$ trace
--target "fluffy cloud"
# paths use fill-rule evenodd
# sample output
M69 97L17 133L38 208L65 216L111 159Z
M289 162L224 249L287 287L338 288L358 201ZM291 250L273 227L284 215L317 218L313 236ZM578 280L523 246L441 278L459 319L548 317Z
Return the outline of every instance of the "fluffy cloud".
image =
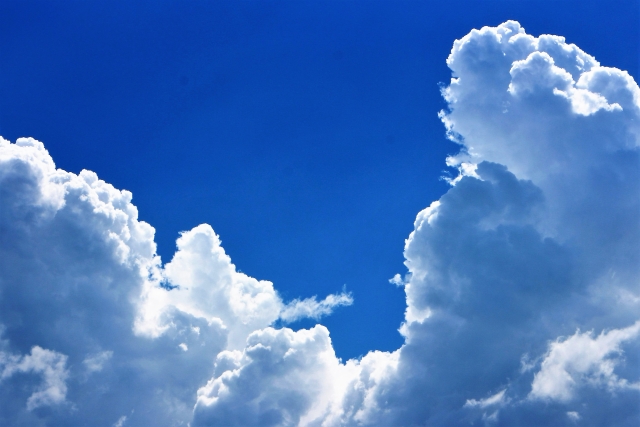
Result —
M94 172L84 171L77 175L57 169L42 143L25 137L14 144L0 139L0 323L3 329L0 368L2 378L0 412L0 425L81 424L182 425L191 418L197 390L212 377L217 354L226 349L244 348L247 336L279 319L281 312L292 318L291 307L307 306L306 313L295 312L298 317L308 315L316 318L352 301L347 294L327 297L323 302L294 300L293 306L284 304L270 282L259 281L236 271L211 227L202 224L178 238L179 249L172 261L163 267L155 253L154 228L137 219L137 209L131 203L132 195L99 180Z
M79 424L132 425L407 425L593 425L626 426L637 425L640 372L640 288L640 88L626 72L601 66L594 58L557 36L532 37L513 21L475 31L455 42L447 62L454 76L443 92L450 108L440 113L448 134L462 149L446 162L461 171L446 194L419 213L405 247L407 273L391 280L406 290L405 322L399 327L406 343L394 352L373 351L358 360L341 361L335 356L326 327L296 331L272 326L303 317L317 318L353 301L347 291L318 301L315 297L284 304L271 282L257 280L237 271L211 227L203 224L181 235L174 259L163 267L155 254L152 227L138 220L129 192L116 190L85 170L79 176L58 170L40 142L29 139L0 143L0 323L4 324L0 416L6 425Z
M395 353L371 353L358 362L349 361L351 380L328 420L343 424L400 425L449 425L470 424L565 425L567 421L611 425L634 425L639 415L634 400L638 398L634 385L638 379L637 340L632 333L624 342L627 348L612 344L591 357L575 349L572 358L557 362L552 342L565 344L558 337L572 335L577 328L603 330L614 336L640 317L637 281L639 275L638 224L640 184L638 153L638 87L623 71L601 67L593 58L557 36L529 37L517 23L509 22L497 27L474 31L455 44L448 62L455 76L443 93L450 106L441 116L452 138L462 145L461 153L447 160L461 170L450 191L418 215L404 252L409 274L392 282L405 286L407 297L406 321L401 330L407 339L404 346ZM575 377L574 401L556 400L554 404L531 398L553 365ZM371 371L379 373L373 382L362 378Z
M267 327L279 319L285 322L291 322L304 318L318 319L329 314L338 306L351 305L353 301L352 297L344 291L337 295L330 295L320 302L314 297L302 300L296 299L285 305L275 290L271 282L258 280L237 271L229 256L225 252L218 237L209 225L203 224L183 234L177 241L178 250L170 263L166 265L161 273L169 286L173 288L170 292L154 283L147 286L141 300L140 315L137 320L136 329L140 334L155 337L164 332L172 320L166 313L176 309L211 323L218 322L228 333L227 349L240 349L244 347L247 336L254 331Z
M223 352L217 357L216 366L219 374L198 391L198 401L195 413L195 425L287 426L319 424L326 415L328 407L335 394L336 380L344 369L335 356L327 329L320 325L310 330L293 331L287 328L278 330L270 328L255 332L249 336L244 352Z
M619 70L601 67L595 59L557 36L531 37L514 21L496 27L474 31L455 43L448 61L455 78L443 92L450 109L440 114L451 138L461 144L461 152L447 161L461 171L449 192L418 214L414 230L406 241L405 253L408 275L394 277L392 283L404 287L407 295L403 347L394 353L372 352L359 361L346 361L339 378L333 377L334 402L327 403L324 425L565 425L567 421L599 425L634 425L640 415L632 400L637 399L638 359L630 356L638 349L634 323L640 317L638 227L640 183L638 154L638 87L629 75ZM571 335L577 329L611 330L594 339L590 334ZM203 415L211 409L203 404L197 408Z
M225 346L227 334L222 325L176 311L166 316L172 318L164 334L155 339L136 336L134 329L141 294L150 287L158 287L161 275L159 260L155 254L154 229L139 220L129 192L117 190L86 170L77 175L58 170L41 143L31 139L20 139L14 144L0 140L0 237L0 322L3 326L4 365L0 416L4 425L83 424L111 425L124 415L134 424L178 423L190 416L194 390L212 374L211 358ZM178 345L185 342L202 353L195 355L182 351Z
M407 305L406 322L402 329L407 342L400 352L400 371L414 372L397 389L405 405L390 409L390 424L431 424L492 423L508 425L564 425L568 419L599 425L634 425L640 415L630 400L637 399L638 359L630 356L627 365L615 362L637 350L637 338L628 327L640 318L638 279L640 272L639 228L640 194L638 119L640 115L638 87L628 73L600 66L595 59L556 36L531 37L514 21L496 27L475 30L454 44L448 63L455 77L443 91L450 108L440 114L451 138L461 145L461 152L447 161L461 170L450 191L418 216L405 248ZM552 405L528 397L542 396L545 384L549 393L573 390L574 401L559 399ZM558 341L558 337L572 335L576 329L612 330L593 340L589 334ZM551 370L571 376L570 383L550 383ZM627 352L612 338L624 335ZM522 355L528 357L529 369L522 369Z

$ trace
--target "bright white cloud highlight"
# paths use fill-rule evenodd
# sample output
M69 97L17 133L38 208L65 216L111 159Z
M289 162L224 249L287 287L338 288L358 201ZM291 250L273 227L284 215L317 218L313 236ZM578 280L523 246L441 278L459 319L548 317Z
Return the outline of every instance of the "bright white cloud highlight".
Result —
M249 336L244 352L223 352L217 358L215 370L221 372L205 386L198 390L198 400L195 413L195 425L241 425L248 426L305 425L321 423L335 394L339 392L336 381L344 370L335 356L327 329L320 325L311 329L295 332L286 328L278 330L270 328L255 332Z

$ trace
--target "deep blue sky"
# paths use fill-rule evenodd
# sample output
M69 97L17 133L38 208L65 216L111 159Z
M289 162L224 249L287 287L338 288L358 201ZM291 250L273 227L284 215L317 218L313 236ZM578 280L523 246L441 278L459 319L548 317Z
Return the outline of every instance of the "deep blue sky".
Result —
M396 330L403 318L404 293L387 282L396 273L404 273L402 250L416 214L448 189L442 180L445 156L457 150L446 138L436 112L445 107L438 85L451 77L445 62L454 40L477 28L515 18L532 34L557 33L596 57L602 64L622 68L638 78L640 26L639 2L546 1L296 2L41 1L4 1L0 3L0 134L9 140L28 135L43 141L59 167L74 172L89 168L116 187L131 190L141 218L155 227L159 253L165 262L171 259L178 233L204 222L212 224L237 267L254 278L271 280L285 299L338 292L344 284L355 294L355 304L321 321L330 329L338 356L349 359L372 349L395 350L403 341Z

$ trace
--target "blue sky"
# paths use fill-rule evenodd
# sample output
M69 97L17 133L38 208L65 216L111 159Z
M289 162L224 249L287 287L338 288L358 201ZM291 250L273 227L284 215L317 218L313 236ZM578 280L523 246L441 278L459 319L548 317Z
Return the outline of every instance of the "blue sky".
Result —
M542 424L632 425L637 418L638 326L638 156L636 88L617 72L590 73L591 61L561 42L533 42L515 53L494 40L521 31L510 25L467 36L469 44L452 46L472 30L516 19L529 36L560 35L606 66L640 75L640 7L637 2L549 1L367 2L51 2L7 1L0 3L0 91L0 134L9 142L27 136L43 142L57 168L72 174L58 179L41 147L34 142L6 145L2 172L4 273L0 273L0 321L6 332L0 346L5 422L69 423L87 419L98 425L146 425L158 411L150 390L163 390L165 400L174 402L164 419L177 425L256 424L366 424L485 425L533 420ZM281 385L273 367L257 366L263 346L284 360L289 348L304 356ZM245 381L252 382L267 397L248 409ZM101 419L91 418L102 399L114 408ZM133 194L132 200L104 184L82 169L94 171L99 179ZM178 287L180 291L157 293L161 281ZM136 382L136 400L127 401L128 381ZM576 385L551 381L565 372ZM175 378L164 378L164 363L177 371ZM327 378L348 378L351 385L323 382ZM306 392L291 388L290 383L311 384ZM611 403L593 410L599 398ZM506 63L493 55L503 48ZM163 264L153 257L153 241ZM388 282L398 273L400 287Z
M1 79L0 134L11 140L26 135L44 141L58 166L69 171L92 170L112 185L132 191L142 219L155 227L158 250L165 262L172 258L178 233L205 222L212 225L237 266L252 277L273 281L285 298L336 292L344 285L355 295L356 303L325 320L339 356L347 358L361 355L372 349L393 350L403 342L397 331L404 309L404 293L387 282L395 274L404 272L402 249L417 212L447 191L447 184L439 179L446 167L443 159L458 148L446 139L437 112L445 107L438 84L447 83L451 73L445 63L453 41L473 29L517 18L530 34L561 34L603 62L638 75L638 3L490 1L452 2L130 2L2 2L1 59L4 64Z

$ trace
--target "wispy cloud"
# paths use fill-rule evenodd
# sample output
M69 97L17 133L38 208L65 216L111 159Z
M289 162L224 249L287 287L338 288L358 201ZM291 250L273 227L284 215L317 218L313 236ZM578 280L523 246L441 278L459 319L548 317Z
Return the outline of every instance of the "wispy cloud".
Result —
M309 318L317 320L324 316L331 314L335 308L342 306L348 306L353 304L353 296L344 290L339 294L331 294L321 301L317 301L316 296L302 300L296 299L287 304L281 311L279 316L284 322L291 323L304 318Z

